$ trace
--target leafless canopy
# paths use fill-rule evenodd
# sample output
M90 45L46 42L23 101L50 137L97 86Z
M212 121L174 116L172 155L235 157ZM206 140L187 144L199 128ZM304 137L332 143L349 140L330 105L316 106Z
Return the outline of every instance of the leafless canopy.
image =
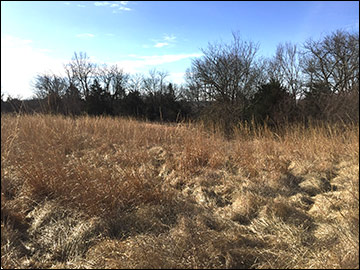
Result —
M127 85L129 79L129 75L116 65L108 66L105 63L104 65L97 67L96 74L98 81L103 84L102 85L105 91L109 93L118 97L124 97L125 93L125 89Z
M351 34L351 33L338 30L320 41L315 41L310 39L305 42L304 46L303 71L307 76L310 84L317 83L325 84L333 93L338 93L350 91L359 85L359 33Z
M42 99L47 97L51 94L55 94L60 96L64 94L68 85L65 79L54 74L46 73L42 74L40 74L35 77L34 90L37 97Z
M260 78L255 59L259 47L257 43L242 41L237 33L233 33L233 38L232 43L228 45L224 44L209 44L207 49L202 49L203 57L193 60L191 69L187 71L188 82L191 82L192 88L197 87L210 99L225 102L235 103L252 94L256 80Z
M149 94L154 94L157 92L162 94L165 90L166 86L166 77L168 77L169 73L165 71L158 71L155 69L151 69L149 72L149 76L144 78L143 79L143 84L145 92Z
M292 44L291 42L286 42L285 44L281 43L277 46L276 52L274 57L269 61L268 70L268 76L280 82L283 86L287 88L294 100L301 97L303 88L303 75L301 71L300 60L301 55L296 44Z
M90 61L90 59L86 53L80 52L79 55L75 52L71 62L65 66L65 70L70 81L75 85L79 85L82 91L82 93L86 98L89 94L89 85L91 84L92 78L95 74L96 68L96 64Z

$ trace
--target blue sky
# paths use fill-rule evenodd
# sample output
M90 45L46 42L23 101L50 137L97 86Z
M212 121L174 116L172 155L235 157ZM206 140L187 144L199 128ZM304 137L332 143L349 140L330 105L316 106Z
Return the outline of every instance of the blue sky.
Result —
M309 38L317 39L338 29L353 31L359 31L359 1L353 1L246 1L67 1L1 1L1 91L14 97L27 98L33 95L31 83L35 75L45 72L53 72L61 76L64 65L70 61L75 52L86 52L95 63L117 64L127 72L147 74L150 69L169 72L168 80L177 83L184 82L183 76L187 68L191 67L191 59L201 56L201 48L206 48L209 42L231 42L232 31L238 31L243 39L260 43L259 56L270 57L275 53L276 47L280 42L302 43Z

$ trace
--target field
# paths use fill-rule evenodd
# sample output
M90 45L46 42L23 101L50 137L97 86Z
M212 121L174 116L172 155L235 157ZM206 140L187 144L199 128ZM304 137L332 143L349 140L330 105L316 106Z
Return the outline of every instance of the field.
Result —
M1 268L340 268L359 268L359 125L319 125L306 128L300 125L292 125L282 131L275 132L265 128L250 128L251 125L238 125L232 139L225 139L216 128L209 130L199 124L159 124L119 118L101 117L80 117L75 119L58 116L28 115L1 115Z

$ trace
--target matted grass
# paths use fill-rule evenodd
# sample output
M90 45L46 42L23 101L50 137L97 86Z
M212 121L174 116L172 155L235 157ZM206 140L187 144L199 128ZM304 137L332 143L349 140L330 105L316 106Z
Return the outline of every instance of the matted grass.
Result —
M200 124L185 124L171 125L142 122L130 119L103 117L91 117L67 118L62 116L26 115L1 115L1 267L6 268L315 268L359 268L359 125L319 125L306 128L300 125L293 125L276 133L266 128L252 128L248 125L240 125L234 129L234 137L230 140L224 138L219 131L210 132Z

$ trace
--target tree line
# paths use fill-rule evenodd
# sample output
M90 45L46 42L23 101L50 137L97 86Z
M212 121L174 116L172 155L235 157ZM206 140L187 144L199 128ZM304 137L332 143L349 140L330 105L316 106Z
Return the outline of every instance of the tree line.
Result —
M299 46L291 43L281 43L277 46L275 54L269 58L258 56L259 44L241 39L239 33L234 33L231 43L209 43L207 48L202 49L203 56L192 60L191 67L186 70L186 83L182 85L173 84L167 80L169 74L164 71L150 70L148 75L139 74L129 75L117 66L97 65L83 52L75 53L71 61L64 66L66 76L62 77L55 74L40 74L35 77L34 91L38 99L26 102L8 98L7 102L2 101L2 111L21 110L70 115L118 115L158 121L177 121L189 118L200 118L208 122L215 122L227 130L240 121L252 121L274 125L312 119L324 121L346 121L359 122L359 34L342 30L338 30L318 40L309 39Z

